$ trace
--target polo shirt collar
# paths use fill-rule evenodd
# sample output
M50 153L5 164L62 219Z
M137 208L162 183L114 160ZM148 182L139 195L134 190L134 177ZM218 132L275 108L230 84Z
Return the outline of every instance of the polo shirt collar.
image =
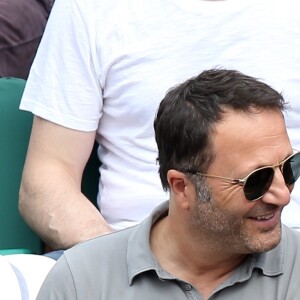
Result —
M267 252L263 253L256 253L249 255L247 259L234 271L232 275L219 286L215 291L216 293L226 287L232 286L238 282L241 283L246 281L250 279L254 270L256 269L260 269L263 275L269 277L274 277L283 274L284 266L284 260L286 249L286 229L283 225L282 232L282 236L281 241L278 246L271 250Z
M150 233L152 225L159 219L167 215L169 204L168 200L157 207L152 214L138 225L134 227L132 232L128 240L127 251L128 281L131 286L135 277L140 274L151 270L155 271L160 279L176 279L172 275L162 269L153 254L150 247ZM266 276L276 276L283 273L284 263L284 258L286 250L286 231L283 225L282 232L282 240L276 248L264 253L256 253L249 256L246 260L234 273L232 277L228 280L226 285L248 280L251 276L254 269L261 269L263 274Z
M128 240L127 251L127 258L128 274L129 284L131 285L135 277L141 273L148 271L153 270L160 276L164 277L164 279L174 279L168 273L161 269L159 264L153 254L150 247L150 233L152 225L159 219L168 214L169 202L168 200L157 207L150 216L143 221L138 225L134 227L132 232Z

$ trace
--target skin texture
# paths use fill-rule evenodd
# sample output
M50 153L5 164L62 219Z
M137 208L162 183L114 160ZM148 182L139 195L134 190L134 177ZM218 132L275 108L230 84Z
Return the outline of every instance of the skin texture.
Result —
M95 137L95 132L82 132L65 128L35 116L30 141L21 183L20 194L19 208L22 215L31 227L42 237L44 241L54 249L65 249L70 247L77 243L102 234L112 231L99 212L81 192L81 180L83 171L92 149Z
M284 206L289 204L292 187L288 188L278 167L270 188L262 198L254 202L248 201L245 197L241 186L217 179L207 178L206 199L196 193L195 187L184 173L174 170L169 170L168 179L171 189L171 194L169 215L155 225L151 234L151 246L161 266L172 274L189 282L195 286L204 299L207 299L214 289L229 276L234 269L244 260L249 253L262 252L272 249L281 241L281 212ZM234 178L242 178L258 167L277 164L293 153L281 112L266 110L249 114L226 111L223 121L216 125L213 140L213 147L216 157L206 173Z

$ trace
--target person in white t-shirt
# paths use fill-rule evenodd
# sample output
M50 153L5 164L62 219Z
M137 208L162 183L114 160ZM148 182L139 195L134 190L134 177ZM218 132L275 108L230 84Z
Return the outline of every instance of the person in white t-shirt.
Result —
M20 192L20 210L27 223L54 249L64 249L89 238L136 224L146 217L154 207L168 198L161 186L156 162L157 150L154 138L153 121L159 103L169 88L203 70L218 66L238 70L263 81L280 91L291 104L292 108L285 116L290 137L294 148L300 149L300 70L300 23L297 0L242 1L238 0L214 1L192 0L152 0L100 0L56 0L26 86L20 108L31 111L35 116ZM80 188L81 176L96 138L100 146L98 153L101 161L98 203L101 214L82 194ZM292 200L283 213L283 222L290 226L300 227L300 192L298 183L293 192Z

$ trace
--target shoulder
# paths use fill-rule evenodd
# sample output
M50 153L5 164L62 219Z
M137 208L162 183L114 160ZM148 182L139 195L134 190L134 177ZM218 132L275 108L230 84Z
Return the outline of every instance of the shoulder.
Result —
M53 283L55 278L56 286L52 284L46 282L45 292L47 293L51 290L55 290L60 293L76 294L77 299L87 299L87 292L94 295L88 298L101 298L105 293L107 287L111 285L112 278L120 285L124 286L128 285L127 250L127 245L132 229L126 229L121 231L95 238L77 245L66 251L53 268L51 274ZM57 278L65 278L62 283L57 283ZM52 280L49 278L48 282Z
M286 251L288 256L293 255L299 255L299 260L300 258L300 231L287 227L288 226L283 226L283 237L282 237L284 244L285 242Z
M300 232L294 229L287 227L283 226L282 243L282 249L284 258L283 263L283 267L285 275L287 275L290 283L297 282L298 286L300 283L299 275L300 257Z
M107 271L111 270L115 267L126 264L126 259L128 240L134 227L109 234L92 239L81 243L77 245L66 251L65 251L64 255L66 260L67 261L71 271L74 275L78 273L80 274L86 271L88 274L94 268L96 273L100 271L98 268L96 271L95 266L101 264L101 272L107 269Z
M300 230L298 230L285 226L283 226L283 239L286 239L287 243L293 243L295 246L300 247ZM299 248L298 250L300 250Z
M283 265L283 273L280 277L282 291L285 291L285 299L299 299L300 274L299 270L300 262L300 232L297 231L288 227L283 226L283 237L282 235L283 248L282 248L284 256Z

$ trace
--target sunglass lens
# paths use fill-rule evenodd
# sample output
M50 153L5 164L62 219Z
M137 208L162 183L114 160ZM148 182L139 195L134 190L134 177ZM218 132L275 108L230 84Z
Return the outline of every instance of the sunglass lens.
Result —
M300 175L300 152L298 152L285 162L282 168L282 172L285 180L285 183L288 185L293 185L299 177Z
M253 201L259 199L269 188L272 182L274 174L274 170L271 168L267 167L258 170L254 172L248 177L244 186L244 192L245 196L248 200Z

